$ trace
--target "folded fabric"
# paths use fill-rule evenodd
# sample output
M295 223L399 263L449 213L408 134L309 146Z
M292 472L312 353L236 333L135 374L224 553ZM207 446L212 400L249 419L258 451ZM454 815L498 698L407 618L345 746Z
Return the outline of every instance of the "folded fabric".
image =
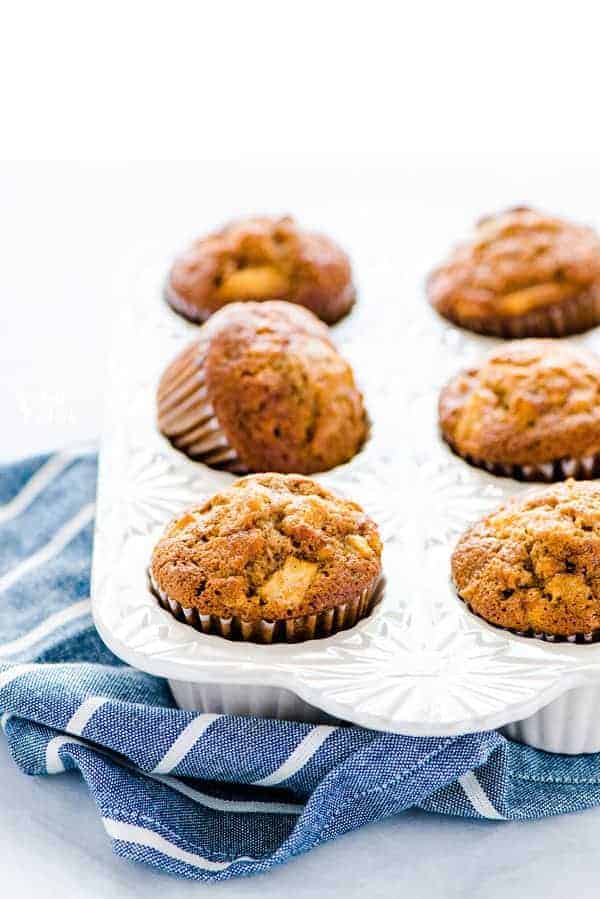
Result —
M89 585L97 457L63 452L0 468L0 712L11 755L23 772L34 775L77 769L85 779L116 853L174 874L198 880L218 880L261 872L366 823L416 807L432 812L496 820L536 818L586 808L600 803L600 754L576 757L553 756L509 742L494 731L453 738L412 738L349 727L314 726L292 722L191 713L176 708L166 682L125 666L102 644L90 618Z

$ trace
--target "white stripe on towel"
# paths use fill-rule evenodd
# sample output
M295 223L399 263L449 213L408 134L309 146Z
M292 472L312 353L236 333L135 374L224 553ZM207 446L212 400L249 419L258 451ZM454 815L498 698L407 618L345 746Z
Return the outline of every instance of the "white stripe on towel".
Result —
M29 664L15 665L15 666L5 671L0 673L0 689L1 689L17 678L30 672L37 667L34 663Z
M21 577L40 565L48 561L62 550L73 538L76 534L92 520L94 513L94 503L89 503L81 508L78 513L58 530L50 541L30 556L19 563L11 570L5 573L0 579L0 592L9 588Z
M152 773L161 774L167 774L175 768L187 754L197 741L213 722L222 716L217 714L209 713L205 713L199 715L191 721L177 738L158 764L154 769Z
M65 608L51 615L30 631L18 638L0 645L0 655L4 656L17 654L34 645L65 624L84 616L91 611L91 604L89 599L84 599Z
M298 804L286 803L220 799L194 789L184 782L174 777L143 772L124 758L116 758L110 751L95 745L94 750L114 762L130 770L163 784L207 808L228 813L250 813L300 815L304 807ZM58 752L62 747L69 744L85 746L85 743L73 736L61 734L48 742L46 749L46 767L48 774L58 774L66 770ZM6 713L1 719L4 726L4 719L12 717ZM70 728L77 712L66 727ZM98 700L102 697L92 697L91 700ZM101 702L95 702L96 707L100 706ZM87 718L91 717L92 710Z
M190 787L185 783L174 777L150 774L152 779L164 784L201 805L214 810L230 813L292 814L299 815L303 812L303 806L295 804L221 799L201 792Z
M198 854L182 849L153 831L139 826L107 818L102 818L103 823L108 833L112 839L135 844L155 850L173 859L180 861L197 868L213 871L220 871L225 870L235 863L245 861L252 862L256 860L246 856L227 862L210 860Z
M0 507L0 525L15 517L25 510L42 491L53 480L72 462L75 457L72 453L62 453L53 456L45 463L39 469L27 482L16 496L6 504Z
M473 772L470 772L460 777L458 781L468 799L471 803L473 807L479 814L488 819L499 820L505 820L504 816L499 813L493 805Z
M84 745L78 740L70 736L60 735L50 740L46 747L45 762L47 773L51 775L63 773L65 771L65 767L59 755L59 750L66 744L73 744Z
M257 786L274 786L286 780L298 772L314 755L325 741L337 728L324 725L314 726L312 731L306 736L282 765L269 775L252 783Z
M72 716L66 725L65 730L70 734L81 736L86 726L93 715L99 708L109 701L107 697L103 696L91 696L83 702Z

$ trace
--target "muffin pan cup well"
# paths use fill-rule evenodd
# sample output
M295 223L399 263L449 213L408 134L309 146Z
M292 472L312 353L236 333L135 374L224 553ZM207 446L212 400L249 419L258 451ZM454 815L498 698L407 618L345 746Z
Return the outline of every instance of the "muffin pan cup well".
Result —
M292 644L262 645L201 632L164 610L148 586L147 570L152 548L171 516L231 483L235 475L190 460L161 435L156 427L155 394L163 369L199 331L169 309L159 295L165 262L154 255L148 265L137 272L120 315L108 372L105 429L100 462L92 585L92 611L100 634L114 653L138 668L169 679L176 700L184 707L247 714L275 715L311 721L337 719L392 732L424 736L453 735L507 726L509 735L553 751L578 752L600 749L600 732L595 722L600 690L600 644L550 643L497 630L471 614L455 597L449 582L449 557L458 538L467 527L511 496L532 488L509 477L497 477L456 457L438 436L436 407L439 388L457 371L473 364L495 341L457 329L431 311L424 297L415 292L414 305L399 305L388 274L373 272L362 303L331 335L354 369L372 424L370 440L352 462L317 477L327 487L359 502L379 525L384 542L385 595L371 613L352 627L329 636ZM573 339L600 350L598 331ZM377 315L373 315L372 297L377 297Z

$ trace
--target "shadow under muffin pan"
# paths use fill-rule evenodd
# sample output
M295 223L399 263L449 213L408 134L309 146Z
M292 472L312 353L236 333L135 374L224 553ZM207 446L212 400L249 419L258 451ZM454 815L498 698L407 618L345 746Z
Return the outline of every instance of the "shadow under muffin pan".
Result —
M164 269L154 255L132 279L131 303L121 306L107 377L105 429L100 458L92 582L92 606L95 623L104 641L121 658L140 669L168 679L177 702L184 708L285 717L312 721L337 719L384 731L420 736L449 736L506 726L510 735L553 751L582 752L600 749L600 735L592 722L600 700L600 644L550 643L501 631L476 618L457 600L448 584L450 554L461 533L507 498L526 489L524 485L471 466L453 454L437 435L436 392L453 373L484 353L492 340L463 332L432 315L422 297L416 297L411 328L405 328L408 309L382 303L378 317L360 318L353 333L353 314L334 329L334 340L353 368L372 420L370 436L360 453L348 463L315 478L326 487L360 503L380 527L384 543L383 568L387 581L385 596L368 617L335 635L292 644L261 645L200 632L163 609L148 587L146 571L153 546L172 517L234 482L235 476L190 460L157 431L155 416L155 390L165 366L199 331L166 307L159 292ZM562 701L566 723L577 710L577 725L557 730L546 717ZM579 690L587 691L588 700L570 701ZM423 353L420 334L429 350Z

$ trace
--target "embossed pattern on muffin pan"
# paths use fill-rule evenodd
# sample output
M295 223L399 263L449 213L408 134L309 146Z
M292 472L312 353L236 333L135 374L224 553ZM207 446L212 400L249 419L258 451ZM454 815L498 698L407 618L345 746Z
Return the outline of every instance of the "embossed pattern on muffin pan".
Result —
M189 460L160 435L155 425L155 390L164 367L199 331L170 310L159 295L167 260L157 259L138 273L125 298L109 365L105 430L100 463L92 594L94 618L103 639L115 653L134 666L170 680L176 700L186 707L314 719L322 713L368 727L415 735L451 735L533 720L511 727L517 737L544 726L534 713L576 688L600 688L600 647L543 642L492 628L472 614L454 597L449 578L449 556L461 531L509 496L532 487L472 467L452 453L437 435L437 392L450 375L477 359L498 341L461 331L436 316L416 288L413 303L402 303L388 290L371 303L373 290L363 292L352 314L332 331L333 339L353 366L372 421L371 437L362 452L349 463L317 478L329 487L361 503L380 526L384 543L385 596L370 617L341 633L295 645L235 643L211 634L202 634L163 609L147 587L146 570L152 547L172 515L231 483L235 476ZM585 336L567 339L600 349L599 329ZM600 749L600 730L585 743Z

